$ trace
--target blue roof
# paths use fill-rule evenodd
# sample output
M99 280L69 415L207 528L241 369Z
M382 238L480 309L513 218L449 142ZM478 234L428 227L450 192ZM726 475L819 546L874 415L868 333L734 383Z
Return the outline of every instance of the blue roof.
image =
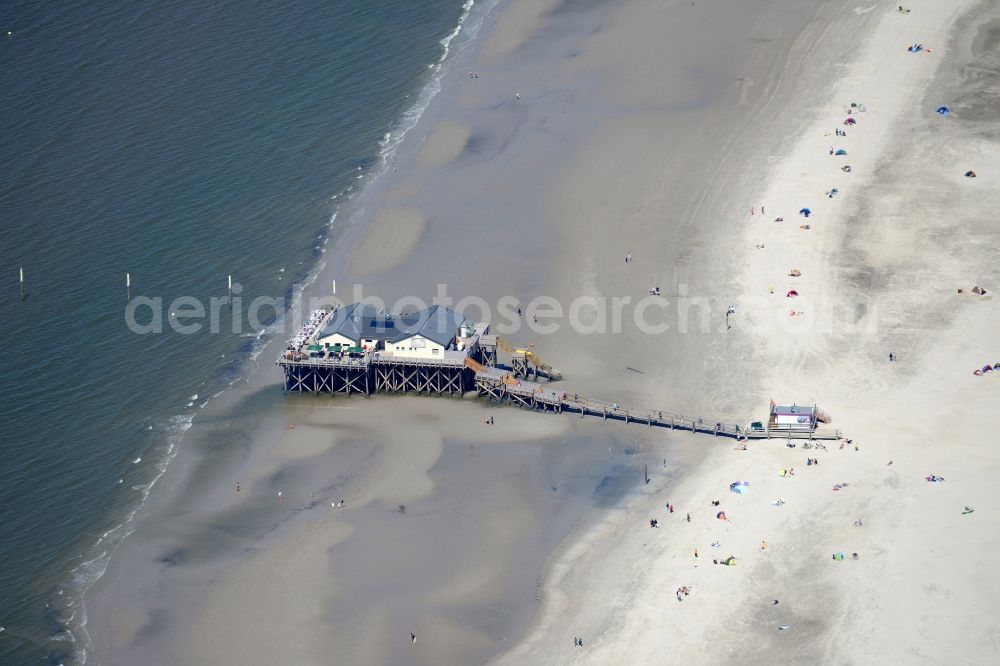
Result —
M317 340L338 334L358 344L362 340L374 340L395 342L419 335L447 347L456 337L462 324L466 321L463 316L449 308L436 305L418 312L395 315L380 313L371 305L356 303L337 309L316 336Z
M396 342L419 335L447 347L456 337L462 324L466 321L464 317L452 309L438 305L434 306L411 315L401 316L397 324L397 334L391 341Z

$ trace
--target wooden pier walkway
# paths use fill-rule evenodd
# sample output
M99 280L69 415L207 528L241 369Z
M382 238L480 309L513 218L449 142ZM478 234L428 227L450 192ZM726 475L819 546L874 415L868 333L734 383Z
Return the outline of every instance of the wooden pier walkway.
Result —
M560 391L554 391L538 383L512 379L510 375L494 368L486 368L480 365L476 370L475 378L476 390L481 397L538 411L579 414L581 418L585 416L595 416L610 420L646 425L733 438L764 439L775 438L832 440L841 439L841 431L832 428L802 429L768 428L752 429L733 423L715 419L688 416L660 410L640 409Z
M368 396L374 393L408 393L460 396L474 389L480 397L537 411L595 416L603 419L733 438L763 439L772 438L833 440L842 438L840 431L832 428L751 428L723 420L684 415L660 410L634 408L552 389L550 383L542 384L530 379L559 380L563 375L530 350L516 348L488 332L488 325L479 324L469 345L461 351L447 350L438 358L422 358L380 353L366 354L360 358L324 353L319 356L311 356L294 350L286 351L277 362L285 372L285 390L290 392L362 394ZM511 354L511 370L498 367L498 350Z

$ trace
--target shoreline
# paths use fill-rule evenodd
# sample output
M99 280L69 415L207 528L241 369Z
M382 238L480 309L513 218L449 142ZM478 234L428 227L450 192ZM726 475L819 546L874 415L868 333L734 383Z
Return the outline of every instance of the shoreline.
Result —
M91 648L86 616L86 599L91 588L100 581L117 549L140 524L156 487L184 446L185 434L203 418L214 418L204 409L221 397L259 379L261 354L265 356L282 343L286 335L263 330L239 347L236 360L228 362L202 384L205 390L191 397L187 406L195 410L176 414L166 420L171 432L165 452L157 463L159 471L149 480L142 483L143 498L120 521L106 530L96 543L83 544L74 559L81 562L68 571L60 588L64 590L80 586L78 600L61 593L52 602L64 603L67 599L74 602L59 612L68 614L59 620L59 631L49 639L61 641L66 637L75 646L71 653L83 664ZM374 157L379 167L373 171L365 171L362 190L353 184L331 196L330 201L341 201L318 230L317 243L304 259L304 263L311 263L299 284L307 290L318 278L326 264L326 253L332 238L335 246L345 232L337 224L337 218L344 212L344 203L358 195L354 205L346 211L344 222L350 222L352 217L363 213L357 205L390 169L394 153L419 120L439 91L440 79L446 72L445 68L475 41L483 20L504 0L465 0L462 13L455 27L442 41L443 50L439 59L429 65L434 71L430 79L417 90L418 101L401 112L400 123L386 132ZM468 25L470 15L480 22L472 27L473 35L455 47L452 43ZM124 536L109 542L109 536L124 531ZM288 300L296 296L290 287L284 296ZM293 303L288 315L301 309L299 304ZM483 16L472 16L477 7L483 8ZM151 457L145 451L141 458ZM99 571L91 573L95 565Z
M273 395L276 371L262 368L248 382L246 393L219 401L218 421L204 423L188 444L193 451L160 488L161 505L148 508L128 552L96 589L105 655L139 654L156 645L164 660L232 657L215 635L245 631L247 626L275 633L276 647L292 647L301 660L346 653L363 660L453 661L457 654L489 658L506 646L503 623L478 625L456 610L516 607L513 600L498 601L502 585L479 589L474 580L503 580L512 562L545 558L546 602L566 614L567 595L557 585L572 565L619 560L626 545L642 539L622 525L662 503L655 495L670 487L670 497L689 496L707 504L706 481L759 473L760 458L782 462L783 450L741 460L733 470L721 449L702 452L701 445L681 468L706 458L673 488L670 479L623 494L613 510L597 503L573 524L595 521L595 529L620 537L616 546L584 550L603 541L574 529L556 544L506 551L527 527L521 520L542 500L542 484L522 491L531 500L499 516L486 532L470 532L490 572L452 578L425 562L423 571L451 596L407 587L408 594L379 596L355 609L364 624L335 618L346 585L328 566L346 554L359 580L369 580L371 549L382 538L359 525L384 525L398 500L415 520L451 511L452 495L443 495L444 476L437 483L427 480L457 461L457 450L492 450L460 417L441 415L439 405L389 399L374 405L336 400L317 409L306 402ZM744 191L756 176L746 174L741 152L751 145L754 119L765 118L778 93L794 84L764 75L763 86L772 96L744 115L742 129L695 162L641 154L644 149L696 145L701 122L731 132L724 99L747 105L760 81L741 81L733 88L726 79L732 65L719 58L704 90L667 86L662 99L646 91L663 76L685 81L688 72L655 72L655 65L628 65L609 35L633 32L647 39L637 19L652 6L639 0L613 12L600 7L578 12L557 8L550 14L524 14L507 22L516 34L489 48L490 35L469 54L485 77L481 87L462 89L463 72L453 71L449 98L437 99L417 124L421 134L402 147L400 174L365 193L368 218L393 208L427 211L418 232L365 283L388 298L403 292L399 285L450 279L436 269L447 258L449 273L466 276L465 293L595 295L644 292L646 284L636 285L637 276L608 270L618 258L619 235L647 243L663 256L649 257L637 243L638 280L671 285L670 295L682 299L688 289L719 304L759 285L765 271L750 259L741 274L726 270L751 246L739 235L719 237ZM759 345L774 356L774 344L761 341L774 333L763 324L763 311L745 294L740 309L748 335L672 336L671 347L629 333L611 355L599 335L576 340L566 331L545 338L540 348L563 357L556 363L580 392L611 389L689 411L711 405L711 412L738 413L765 400L763 386L813 394L804 370L800 381L780 384L752 361ZM532 415L503 410L513 442L552 448L557 442L579 444L604 434L614 440L620 475L634 475L637 463L684 445L682 437L540 422ZM563 633L575 631L544 615L528 619L530 604L508 612L506 627L541 623L501 661L525 656L566 659ZM355 253L363 239L379 226L351 219L318 269L315 284L364 271L365 256L379 249ZM599 622L595 616L590 626L613 626L620 635L593 642L589 630L587 659L599 660L627 647L637 655L656 654L639 629L654 620L646 610ZM661 545L623 570L598 578L604 584L579 601L584 608L608 608L645 576L641 564L680 556ZM423 432L418 476L403 475L399 462L375 442L409 435L388 422L400 412ZM486 248L458 233L471 215L509 227ZM314 489L295 500L308 508L283 518L284 510L268 500L275 489L293 485ZM424 620L417 654L408 645L382 644L409 622L411 611ZM322 500L347 492L351 509L329 525L311 518L323 504ZM264 590L275 597L276 617L260 610L260 592L252 589L259 575L273 573L281 584ZM238 507L228 480L238 478L255 491L250 509ZM840 399L829 397L837 417L865 433L865 425ZM735 387L726 356L746 354L738 369L754 379ZM574 54L541 73L530 66L559 49ZM502 454L499 475L514 484L519 472L513 455ZM645 368L647 375L608 377L609 364ZM478 424L482 412L494 408L459 404L454 412ZM486 20L502 23L526 4L511 2ZM681 199L684 219L662 224L663 210ZM109 608L116 591L129 596L116 602L135 616L126 622ZM808 62L814 46L799 39L788 51ZM569 476L590 478L606 463L584 463ZM567 37L543 44L531 35L563 28ZM253 639L239 646L247 660L264 659ZM423 527L445 543L454 528L446 524ZM523 90L521 104L499 102L507 89ZM775 27L752 11L751 33ZM662 376L691 377L687 386L663 386ZM741 183L726 198L710 193L724 183ZM427 141L439 127L462 140ZM462 444L452 448L432 442L448 432ZM784 20L779 30L798 35L794 27L807 16ZM212 583L221 564L232 568L224 583ZM797 501L821 511L824 505L811 494ZM386 479L405 479L406 491L389 490ZM279 641L282 626L297 631L286 645ZM332 470L342 470L334 481L323 479L323 462ZM656 595L625 600L657 607ZM304 570L297 576L284 570L289 558ZM539 635L560 637L551 645L536 647ZM157 583L126 584L147 572ZM199 618L210 621L213 636L196 628ZM237 416L228 415L221 403L242 405ZM781 2L770 3L768 17L784 13ZM744 66L767 73L766 58ZM603 215L620 216L618 226L603 224ZM472 513L487 521L491 513L484 505ZM301 427L303 414L324 426ZM858 15L841 17L850 26L864 21ZM580 486L576 502L593 501ZM517 240L530 233L530 252ZM818 28L822 9L807 19ZM615 78L633 67L634 79ZM726 27L740 24L740 17L726 18ZM216 538L239 524L238 534ZM608 169L631 158L629 168ZM587 138L571 146L566 136ZM303 610L294 597L310 599ZM556 258L556 266L545 266L544 258ZM415 562L392 563L403 570Z
M574 660L588 663L674 661L885 661L903 659L932 664L956 659L954 644L962 644L960 663L990 662L992 624L982 605L999 583L994 575L980 581L948 565L959 562L981 573L996 536L963 522L961 508L996 504L978 489L999 466L987 450L989 433L1000 425L995 416L959 425L945 415L959 403L984 416L998 389L988 384L969 385L968 373L953 369L956 356L973 369L999 319L987 302L956 301L950 284L921 313L912 298L896 309L906 291L935 290L925 271L882 249L854 228L885 199L898 211L888 221L915 231L945 234L935 217L906 207L904 191L918 191L924 198L942 179L949 183L928 207L944 219L962 182L962 160L947 159L952 174L943 173L925 154L957 140L970 149L969 130L941 126L932 109L949 102L960 119L964 108L955 98L936 103L932 86L951 87L968 55L945 47L958 42L968 48L973 25L995 25L1000 14L978 16L982 3L968 2L944 8L927 3L910 3L910 15L885 9L850 70L839 74L833 91L818 97L808 81L774 122L797 126L789 152L762 156L770 164L762 174L756 172L739 192L757 190L751 180L770 184L767 193L743 197L748 209L729 211L743 226L733 264L743 289L736 326L751 335L761 361L733 362L732 373L762 376L757 400L790 396L821 403L861 448L830 446L814 453L752 443L750 452L714 451L668 497L695 516L690 525L666 515L652 499L625 507L616 518L583 532L553 564L544 586L546 599L532 635L496 662L514 663ZM971 283L996 280L996 251L966 242L964 263L920 242L920 249ZM961 479L947 506L925 495L923 475L940 468ZM843 126L853 181L833 177L826 147ZM786 326L785 280L804 295L794 300L819 319L807 328ZM857 569L828 571L831 552L851 548L861 551ZM912 282L891 284L857 277L862 271L881 272L881 264L902 270ZM989 214L988 201L965 202L957 217L966 223ZM891 378L881 378L886 347L908 359ZM932 44L935 60L907 60L906 42ZM667 536L651 538L643 525L647 516L661 516ZM853 99L868 105L852 127L841 124ZM725 489L733 479L751 479L751 495L735 496ZM798 207L812 207L811 230L799 230ZM712 566L710 560L736 553L736 568ZM790 482L776 475L775 470L795 465L800 471ZM832 202L821 195L834 180L841 191ZM714 519L715 499L730 516L725 524ZM972 152L978 164L998 164L981 149ZM780 277L792 266L802 269L803 280ZM684 585L693 589L679 604L672 591ZM940 531L949 548L920 536ZM568 636L585 636L585 650L570 644ZM933 315L933 325L900 326ZM946 454L932 448L937 441L951 441ZM849 300L860 297L869 307L859 311ZM708 644L703 638L714 633L727 639ZM868 259L853 265L843 260L860 254ZM796 234L823 234L811 243ZM601 579L599 589L588 589L587 580ZM814 454L822 466L805 465ZM853 312L855 319L829 319ZM780 496L788 505L769 506ZM985 468L969 468L969 457ZM934 148L913 150L920 141ZM961 234L958 220L948 230Z

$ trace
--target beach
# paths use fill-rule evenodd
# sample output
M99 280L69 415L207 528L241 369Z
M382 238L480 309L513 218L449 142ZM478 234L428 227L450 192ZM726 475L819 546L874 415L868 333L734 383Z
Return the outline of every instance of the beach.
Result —
M984 3L918 0L904 14L888 3L711 2L542 3L501 2L485 19L480 36L441 80L441 89L348 224L337 228L309 296L324 295L334 280L390 302L409 295L428 300L444 286L454 301L552 298L569 316L521 320L504 336L535 349L565 374L560 389L624 404L744 422L766 419L769 401L820 406L846 436L823 450L764 439L740 450L732 439L516 410L466 398L298 396L282 394L277 340L259 356L256 372L206 407L87 600L87 625L97 663L586 663L884 661L984 663L996 660L990 604L1000 585L989 563L999 536L987 521L997 503L989 484L1000 466L989 446L999 425L1000 373L971 374L998 356L996 204L1000 125L989 96L1000 51L995 37L1000 11ZM634 305L658 286L664 294L639 320ZM730 493L731 482L749 480L749 494ZM628 297L619 319L608 304Z

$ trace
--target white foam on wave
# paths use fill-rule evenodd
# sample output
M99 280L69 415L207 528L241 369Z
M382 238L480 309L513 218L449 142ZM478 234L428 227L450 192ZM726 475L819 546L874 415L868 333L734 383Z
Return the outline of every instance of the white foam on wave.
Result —
M164 423L165 449L155 464L151 466L153 473L149 481L131 486L132 490L140 493L141 497L121 522L103 533L82 556L82 562L71 570L65 586L66 593L62 598L66 600L60 604L65 630L51 637L52 641L72 643L76 663L85 664L91 649L91 639L86 627L86 608L83 602L85 593L104 574L111 556L118 546L136 528L135 519L157 481L161 478L170 462L175 457L180 440L193 422L194 412L173 416ZM141 461L140 457L133 460L134 465Z
M141 497L121 523L105 532L83 555L83 561L69 572L69 599L63 606L65 630L52 639L73 643L76 662L84 665L91 650L91 639L86 627L85 593L105 572L113 552L136 527L135 520L153 488L175 456L184 434L191 426L196 411L170 417L164 429L166 449L153 467L154 473L149 482L132 486L133 490L141 493ZM443 48L440 57L428 66L432 73L430 80L417 95L413 103L379 142L378 166L363 183L366 188L391 167L395 153L408 132L415 126L432 100L441 91L441 79L453 50L453 40L463 34L463 40L455 46L457 52L477 38L483 20L500 0L466 0L455 28L439 42ZM285 321L279 319L266 329L248 335L255 338L244 364L248 376L258 369L256 360L271 339L271 331L281 331ZM355 184L351 184L341 192L333 195L331 201L340 201L327 222L328 229L334 226L342 204L355 198ZM300 283L304 291L315 282L326 266L325 261L318 261ZM200 409L225 390L216 393L194 409ZM188 400L191 408L199 395L195 394ZM329 233L322 235L324 247L329 241ZM324 254L327 249L316 246L317 250ZM301 307L301 303L293 303L291 308ZM478 3L482 11L473 12ZM228 381L229 387L240 380ZM366 175L362 170L359 179Z

